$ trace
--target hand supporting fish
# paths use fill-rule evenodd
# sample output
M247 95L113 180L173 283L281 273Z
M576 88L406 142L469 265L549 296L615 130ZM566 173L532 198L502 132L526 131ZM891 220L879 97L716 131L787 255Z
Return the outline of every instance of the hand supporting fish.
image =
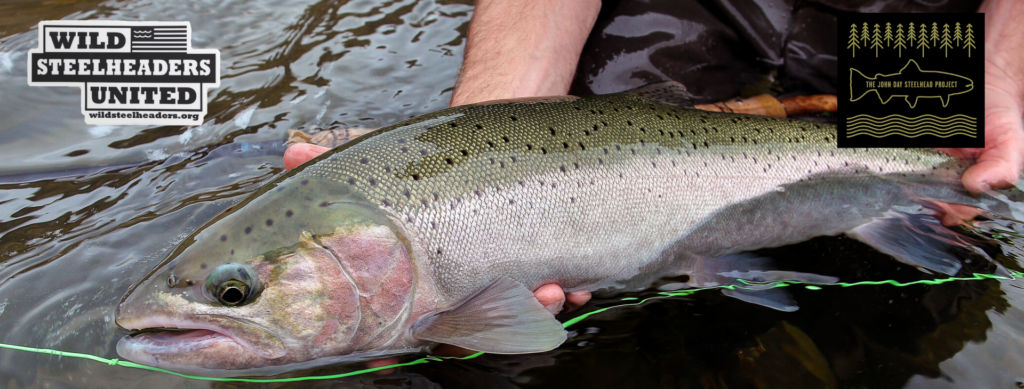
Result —
M330 363L371 360L425 351L441 343L489 353L514 354L547 351L563 343L567 333L530 291L555 283L568 292L642 290L664 276L690 275L685 287L705 287L745 281L799 280L830 283L831 277L774 270L769 260L745 252L799 242L817 236L844 233L924 271L956 274L961 263L948 252L967 244L939 222L940 202L962 204L1016 219L1024 218L1017 190L971 196L959 182L969 163L934 151L910 149L837 149L835 126L784 119L699 111L686 104L683 86L666 82L608 96L543 98L455 107L374 131L321 155L267 185L190 236L120 303L116 320L124 328L147 331L120 340L118 354L133 361L183 371L228 374L267 374ZM783 291L725 290L728 296L786 312L798 307Z

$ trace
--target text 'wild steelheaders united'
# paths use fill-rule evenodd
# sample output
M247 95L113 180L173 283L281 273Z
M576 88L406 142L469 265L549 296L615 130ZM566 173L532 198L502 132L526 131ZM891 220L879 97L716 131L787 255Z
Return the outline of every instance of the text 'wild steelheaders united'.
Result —
M67 21L44 21L39 24L39 47L30 51L28 58L28 83L33 86L79 86L82 91L82 110L87 124L197 125L202 124L206 109L206 97L208 88L219 86L219 51L211 49L191 49L191 23L185 22Z

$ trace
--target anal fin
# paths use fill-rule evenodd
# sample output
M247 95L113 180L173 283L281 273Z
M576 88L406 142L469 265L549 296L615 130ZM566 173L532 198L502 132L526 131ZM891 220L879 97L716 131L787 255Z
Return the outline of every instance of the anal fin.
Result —
M690 278L686 285L692 287L733 286L722 290L723 294L746 302L781 311L792 312L797 310L798 306L787 291L774 285L778 282L793 281L821 284L827 284L839 281L835 277L791 271L775 270L771 259L745 252L716 257L700 258L689 274ZM680 284L670 284L665 286L674 286Z
M549 351L559 346L566 338L567 334L562 325L535 297L533 293L521 284L507 277L501 277L455 308L422 319L413 325L412 334L417 338L461 347L477 351L500 354L516 354Z

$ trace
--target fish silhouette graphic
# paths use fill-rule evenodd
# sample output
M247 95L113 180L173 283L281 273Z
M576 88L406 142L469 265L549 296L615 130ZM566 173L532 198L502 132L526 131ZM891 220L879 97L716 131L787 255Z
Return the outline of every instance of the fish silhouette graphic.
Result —
M921 69L917 62L911 59L899 72L890 74L877 74L873 77L868 77L858 70L850 68L850 80L851 102L858 101L870 92L875 92L879 98L882 104L887 104L894 97L904 97L910 108L914 108L920 98L938 98L944 108L948 105L950 96L970 92L973 88L973 81L966 77L951 73L939 71L926 71ZM875 82L869 85L868 81Z

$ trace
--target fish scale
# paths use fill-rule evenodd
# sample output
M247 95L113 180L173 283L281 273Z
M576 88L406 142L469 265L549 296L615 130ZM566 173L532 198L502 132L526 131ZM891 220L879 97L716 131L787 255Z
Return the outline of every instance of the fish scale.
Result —
M463 299L488 281L491 274L512 274L531 289L557 280L568 290L643 288L650 278L627 282L688 231L726 205L750 199L815 174L848 168L852 172L932 174L931 166L956 163L953 158L931 151L904 149L835 149L835 126L784 119L699 111L672 106L634 94L618 94L559 101L545 100L458 107L382 130L306 168L301 175L332 178L347 182L393 216L424 247L438 284L451 300ZM664 263L653 266L667 269L678 264ZM822 146L828 146L828 155L821 155Z

